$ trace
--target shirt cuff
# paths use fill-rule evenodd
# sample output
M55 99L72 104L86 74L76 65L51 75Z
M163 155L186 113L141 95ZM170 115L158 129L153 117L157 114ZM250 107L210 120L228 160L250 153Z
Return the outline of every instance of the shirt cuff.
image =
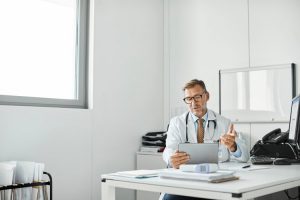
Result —
M236 142L237 150L234 152L230 152L233 156L237 158L241 157L242 152L241 151L239 146Z

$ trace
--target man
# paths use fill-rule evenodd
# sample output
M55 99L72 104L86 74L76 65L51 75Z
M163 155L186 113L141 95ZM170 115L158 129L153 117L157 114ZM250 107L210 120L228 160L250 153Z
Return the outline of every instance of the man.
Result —
M205 83L201 80L193 79L185 85L183 89L185 98L183 100L188 106L190 112L184 113L184 114L173 118L170 122L168 132L167 131L166 147L163 153L163 158L170 168L171 167L178 169L181 164L185 164L189 159L189 155L187 153L177 151L178 144L187 142L192 143L206 143L218 141L220 142L219 149L219 161L223 162L228 161L232 158L243 162L247 162L249 158L249 151L245 142L240 135L235 130L229 119L223 117L211 110L207 109L207 102L209 99L209 93L206 89ZM186 200L197 199L195 198L187 197L165 194L163 200Z

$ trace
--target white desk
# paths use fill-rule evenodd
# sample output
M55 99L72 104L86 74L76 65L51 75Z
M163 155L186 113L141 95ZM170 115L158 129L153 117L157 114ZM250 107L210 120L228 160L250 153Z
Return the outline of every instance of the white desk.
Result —
M235 174L241 178L238 180L220 183L210 183L198 181L173 180L169 179L160 179L159 177L140 179L120 177L110 174L102 175L102 200L115 200L115 187L156 192L160 192L180 195L216 199L250 199L280 191L300 186L300 165L276 166L269 165L270 169L263 169L251 171L239 171Z
M137 152L136 157L136 168L137 170L142 169L155 169L166 168L166 164L163 160L162 157L162 153L141 152ZM158 200L160 195L159 193L155 193L146 191L138 190L136 193L136 200Z

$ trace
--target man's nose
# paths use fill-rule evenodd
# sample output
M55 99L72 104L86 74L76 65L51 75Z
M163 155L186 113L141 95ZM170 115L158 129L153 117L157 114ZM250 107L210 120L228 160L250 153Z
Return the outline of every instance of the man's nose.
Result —
M195 99L193 98L191 102L191 104L193 107L196 103Z

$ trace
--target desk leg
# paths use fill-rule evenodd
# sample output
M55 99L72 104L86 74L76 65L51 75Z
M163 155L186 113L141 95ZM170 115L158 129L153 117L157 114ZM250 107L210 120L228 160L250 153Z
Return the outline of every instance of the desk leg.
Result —
M101 187L102 187L101 192L101 200L115 200L115 187L111 186L110 186L104 182L102 182Z

